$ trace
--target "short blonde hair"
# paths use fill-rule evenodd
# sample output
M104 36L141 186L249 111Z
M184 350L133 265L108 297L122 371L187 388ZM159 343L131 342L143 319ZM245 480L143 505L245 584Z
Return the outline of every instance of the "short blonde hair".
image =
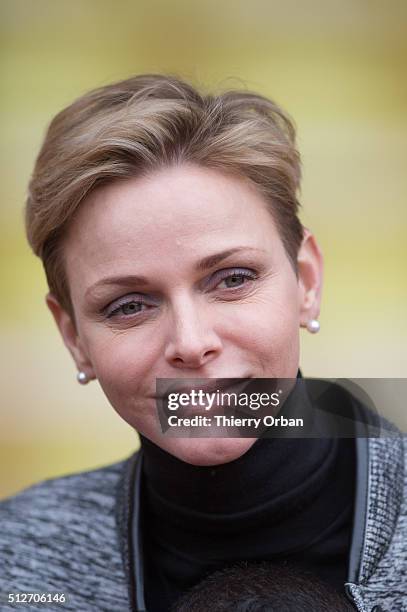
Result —
M62 247L65 229L84 198L94 189L104 183L144 175L160 167L187 162L248 178L261 192L269 204L287 254L295 270L299 246L303 237L303 229L298 217L299 204L297 197L300 181L300 159L295 144L295 130L292 122L284 111L270 99L251 92L233 90L214 95L201 94L187 82L171 76L148 74L137 76L93 90L79 98L55 116L50 124L35 164L26 205L26 229L29 242L34 252L42 259L50 290L68 312L73 313L64 266Z

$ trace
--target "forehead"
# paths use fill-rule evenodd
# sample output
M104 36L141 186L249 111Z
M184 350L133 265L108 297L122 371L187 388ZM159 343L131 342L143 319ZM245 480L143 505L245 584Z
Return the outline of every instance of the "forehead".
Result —
M124 262L128 265L138 263L144 266L155 263L158 256L164 264L203 255L210 251L232 248L241 244L263 247L273 241L275 248L279 238L268 205L253 185L243 178L223 174L215 170L191 166L178 166L157 171L145 177L117 181L96 190L85 199L69 228L65 243L65 255L68 261L68 267L85 263L97 273L99 268L112 263Z

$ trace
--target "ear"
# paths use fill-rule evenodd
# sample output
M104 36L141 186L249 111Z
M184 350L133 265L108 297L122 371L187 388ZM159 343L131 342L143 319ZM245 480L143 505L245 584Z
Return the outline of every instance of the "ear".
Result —
M71 316L60 304L56 297L50 292L46 297L46 303L52 314L65 344L74 359L77 369L86 373L88 379L90 380L95 378L93 367L77 331L75 323Z
M304 237L298 253L297 261L298 271L299 309L300 326L304 328L311 319L318 319L320 311L320 307L323 278L323 256L315 238L307 228L304 228Z

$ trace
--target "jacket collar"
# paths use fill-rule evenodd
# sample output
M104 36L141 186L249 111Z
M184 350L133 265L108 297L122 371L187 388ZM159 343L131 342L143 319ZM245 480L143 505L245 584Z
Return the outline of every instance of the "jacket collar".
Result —
M116 494L116 521L118 532L118 538L123 560L123 567L128 587L129 607L129 612L140 611L145 611L143 579L142 575L143 561L143 556L141 544L141 531L136 530L135 546L133 542L133 525L141 525L140 519L141 485L141 451L137 451L125 461L122 475L118 483Z
M374 438L360 438L356 440L357 448L357 484L354 517L354 524L350 554L348 583L365 585L373 575L380 561L390 545L395 530L403 499L404 461L403 440L401 434L394 428L391 436L391 430L386 430L386 437Z

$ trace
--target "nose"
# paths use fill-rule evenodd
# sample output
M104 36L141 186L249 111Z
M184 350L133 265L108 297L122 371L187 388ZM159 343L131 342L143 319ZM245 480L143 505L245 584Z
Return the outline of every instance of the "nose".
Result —
M220 337L215 331L209 317L199 307L193 300L185 299L172 306L172 315L169 322L170 331L169 338L165 350L165 358L171 366L181 369L198 369L204 367L219 355L222 349L222 343Z

